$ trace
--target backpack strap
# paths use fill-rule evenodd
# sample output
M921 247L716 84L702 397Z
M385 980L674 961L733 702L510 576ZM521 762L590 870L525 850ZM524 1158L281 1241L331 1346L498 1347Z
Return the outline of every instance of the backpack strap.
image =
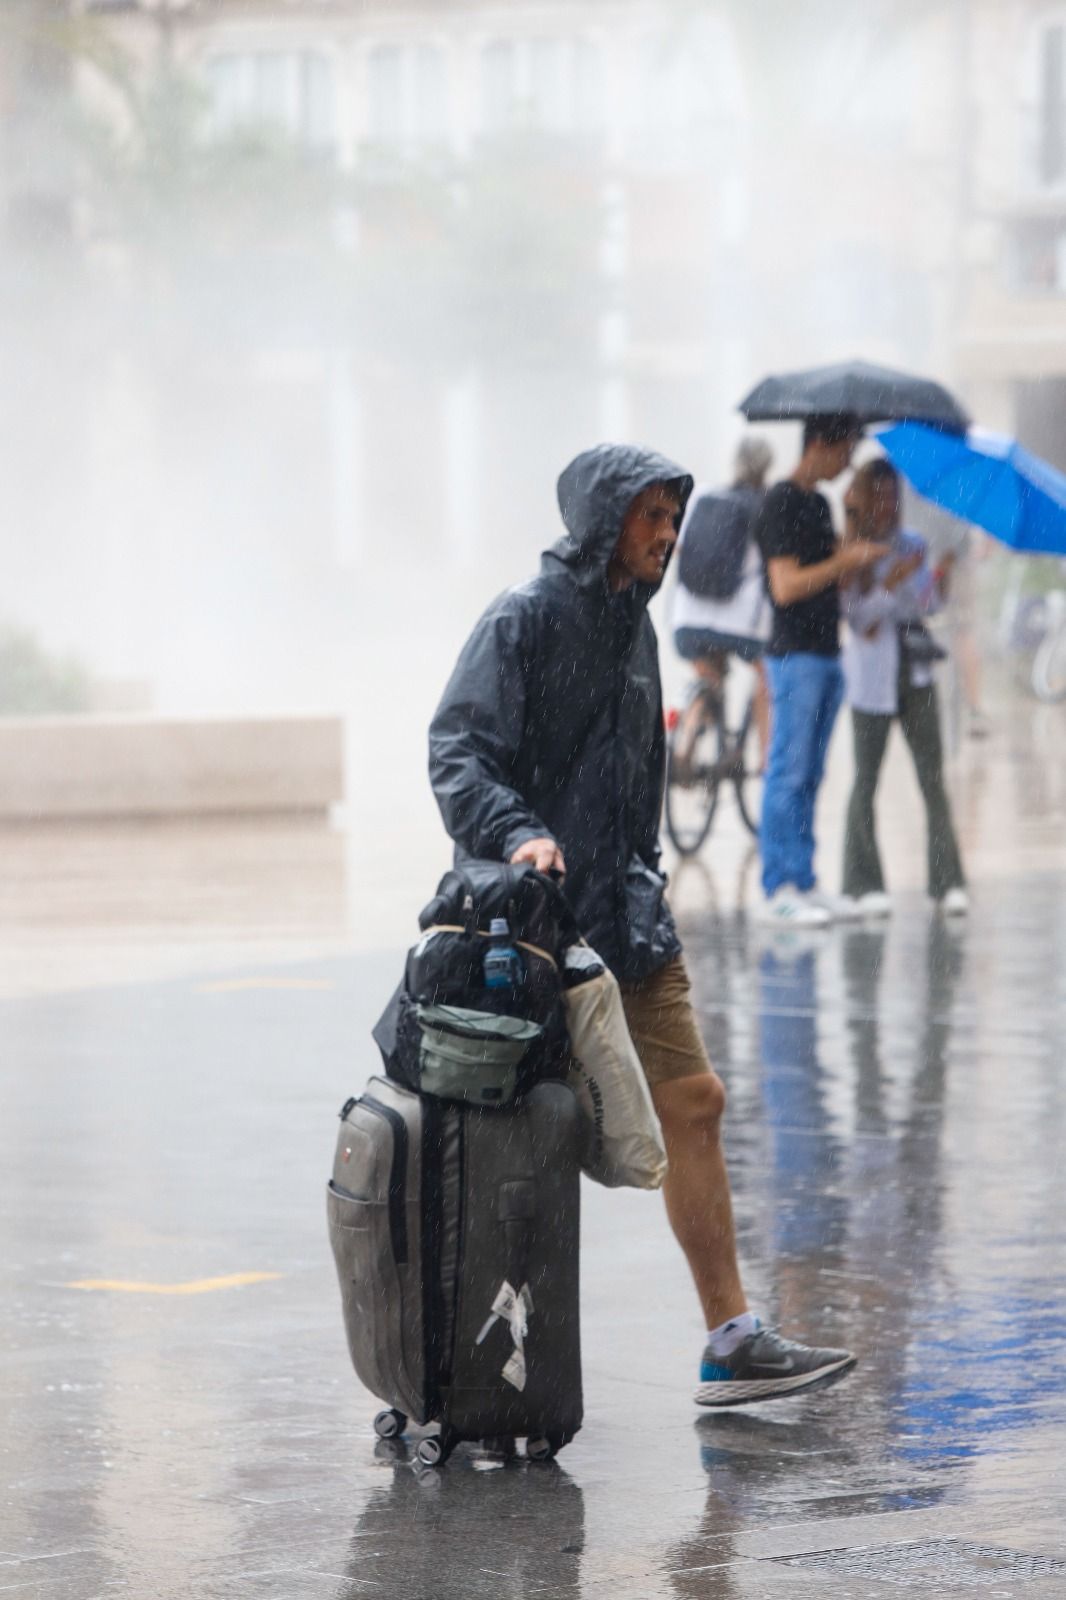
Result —
M555 873L547 874L537 873L538 877L547 889L559 927L561 936L561 948L566 948L571 944L583 941L583 935L571 906L565 895L562 885L563 881Z
M517 947L534 955L546 962L558 972L558 963L550 953L542 948L526 941L515 939L514 943ZM422 939L441 932L468 934L471 930L460 924L433 924L422 931ZM486 932L476 928L472 930L474 936L488 939L490 935Z

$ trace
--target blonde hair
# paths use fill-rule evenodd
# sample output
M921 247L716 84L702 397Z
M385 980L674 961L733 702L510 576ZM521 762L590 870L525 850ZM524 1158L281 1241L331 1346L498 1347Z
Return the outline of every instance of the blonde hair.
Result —
M871 498L878 495L891 495L896 507L896 522L898 523L902 510L902 482L900 474L892 463L886 458L882 456L870 459L856 469L853 480L853 485L859 485L870 493Z

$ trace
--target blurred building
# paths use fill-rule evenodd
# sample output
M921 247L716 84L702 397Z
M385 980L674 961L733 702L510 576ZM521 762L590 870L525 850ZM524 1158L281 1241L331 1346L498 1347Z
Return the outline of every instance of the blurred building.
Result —
M968 18L968 91L967 134L960 155L965 174L967 224L960 262L961 294L956 329L959 375L973 399L973 410L989 423L1020 434L1029 446L1066 470L1066 7L1037 0L973 0Z
M429 611L464 574L481 596L527 570L555 529L554 476L572 453L599 437L644 438L708 477L724 473L740 425L735 402L765 370L861 354L947 377L999 380L974 354L981 289L973 256L988 231L970 208L977 106L996 119L993 31L1018 0L879 0L848 8L780 0L95 0L12 0L26 20L15 56L0 48L0 115L13 106L33 161L8 164L5 213L60 218L78 246L44 271L37 248L0 253L0 548L14 610L115 677L154 677L165 703L243 705L300 698L300 686L343 678L350 631L394 628L396 589L419 590ZM794 442L780 430L782 466Z
M72 86L72 62L56 33L41 25L46 9L40 0L9 0L0 50L0 215L4 232L43 249L70 241L75 182L71 152L61 132Z
M196 78L209 104L209 126L219 140L271 128L351 182L349 203L338 208L337 239L356 256L371 257L386 231L402 242L413 198L426 212L407 240L409 256L431 248L436 219L427 186L462 206L473 168L486 186L497 183L499 240L482 239L484 257L459 262L460 270L500 283L496 304L480 310L503 315L495 350L512 371L544 365L527 346L520 254L531 243L544 253L538 298L546 321L542 350L582 388L590 374L596 381L579 406L581 433L671 432L698 436L749 375L744 358L722 364L722 323L736 343L737 317L722 310L731 293L730 255L744 232L743 105L736 48L722 15L685 23L688 40L679 54L659 8L642 0L434 0L292 4L290 0L79 0L143 75L165 65ZM82 93L121 118L123 109L91 62L82 73ZM472 403L467 384L451 425L462 430ZM555 404L515 430L520 435L558 415ZM513 320L501 300L513 293ZM526 216L510 229L508 212Z

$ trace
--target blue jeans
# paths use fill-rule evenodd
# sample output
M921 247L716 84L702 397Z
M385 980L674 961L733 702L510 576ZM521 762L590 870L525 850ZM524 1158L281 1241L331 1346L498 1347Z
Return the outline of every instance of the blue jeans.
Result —
M813 866L815 844L813 827L817 792L823 776L829 741L843 695L843 673L837 658L807 653L796 653L778 657L766 656L772 704L771 742L764 790L760 836L763 887L767 897L786 884L805 892L815 886Z

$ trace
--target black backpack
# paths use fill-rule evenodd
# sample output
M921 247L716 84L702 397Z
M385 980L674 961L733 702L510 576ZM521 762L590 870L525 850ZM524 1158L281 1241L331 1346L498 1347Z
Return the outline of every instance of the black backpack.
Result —
M679 581L691 593L704 599L723 600L731 598L739 587L753 522L762 498L758 491L745 486L702 494L690 505L680 549Z
M389 1076L409 1089L446 1099L487 1106L505 1105L543 1079L564 1077L569 1067L569 1047L562 996L563 952L581 938L574 917L557 883L528 866L473 860L446 873L418 921L423 934L408 953L404 976L373 1032ZM510 990L485 987L484 964L492 919L506 918L512 945L518 949L523 969L523 983Z

